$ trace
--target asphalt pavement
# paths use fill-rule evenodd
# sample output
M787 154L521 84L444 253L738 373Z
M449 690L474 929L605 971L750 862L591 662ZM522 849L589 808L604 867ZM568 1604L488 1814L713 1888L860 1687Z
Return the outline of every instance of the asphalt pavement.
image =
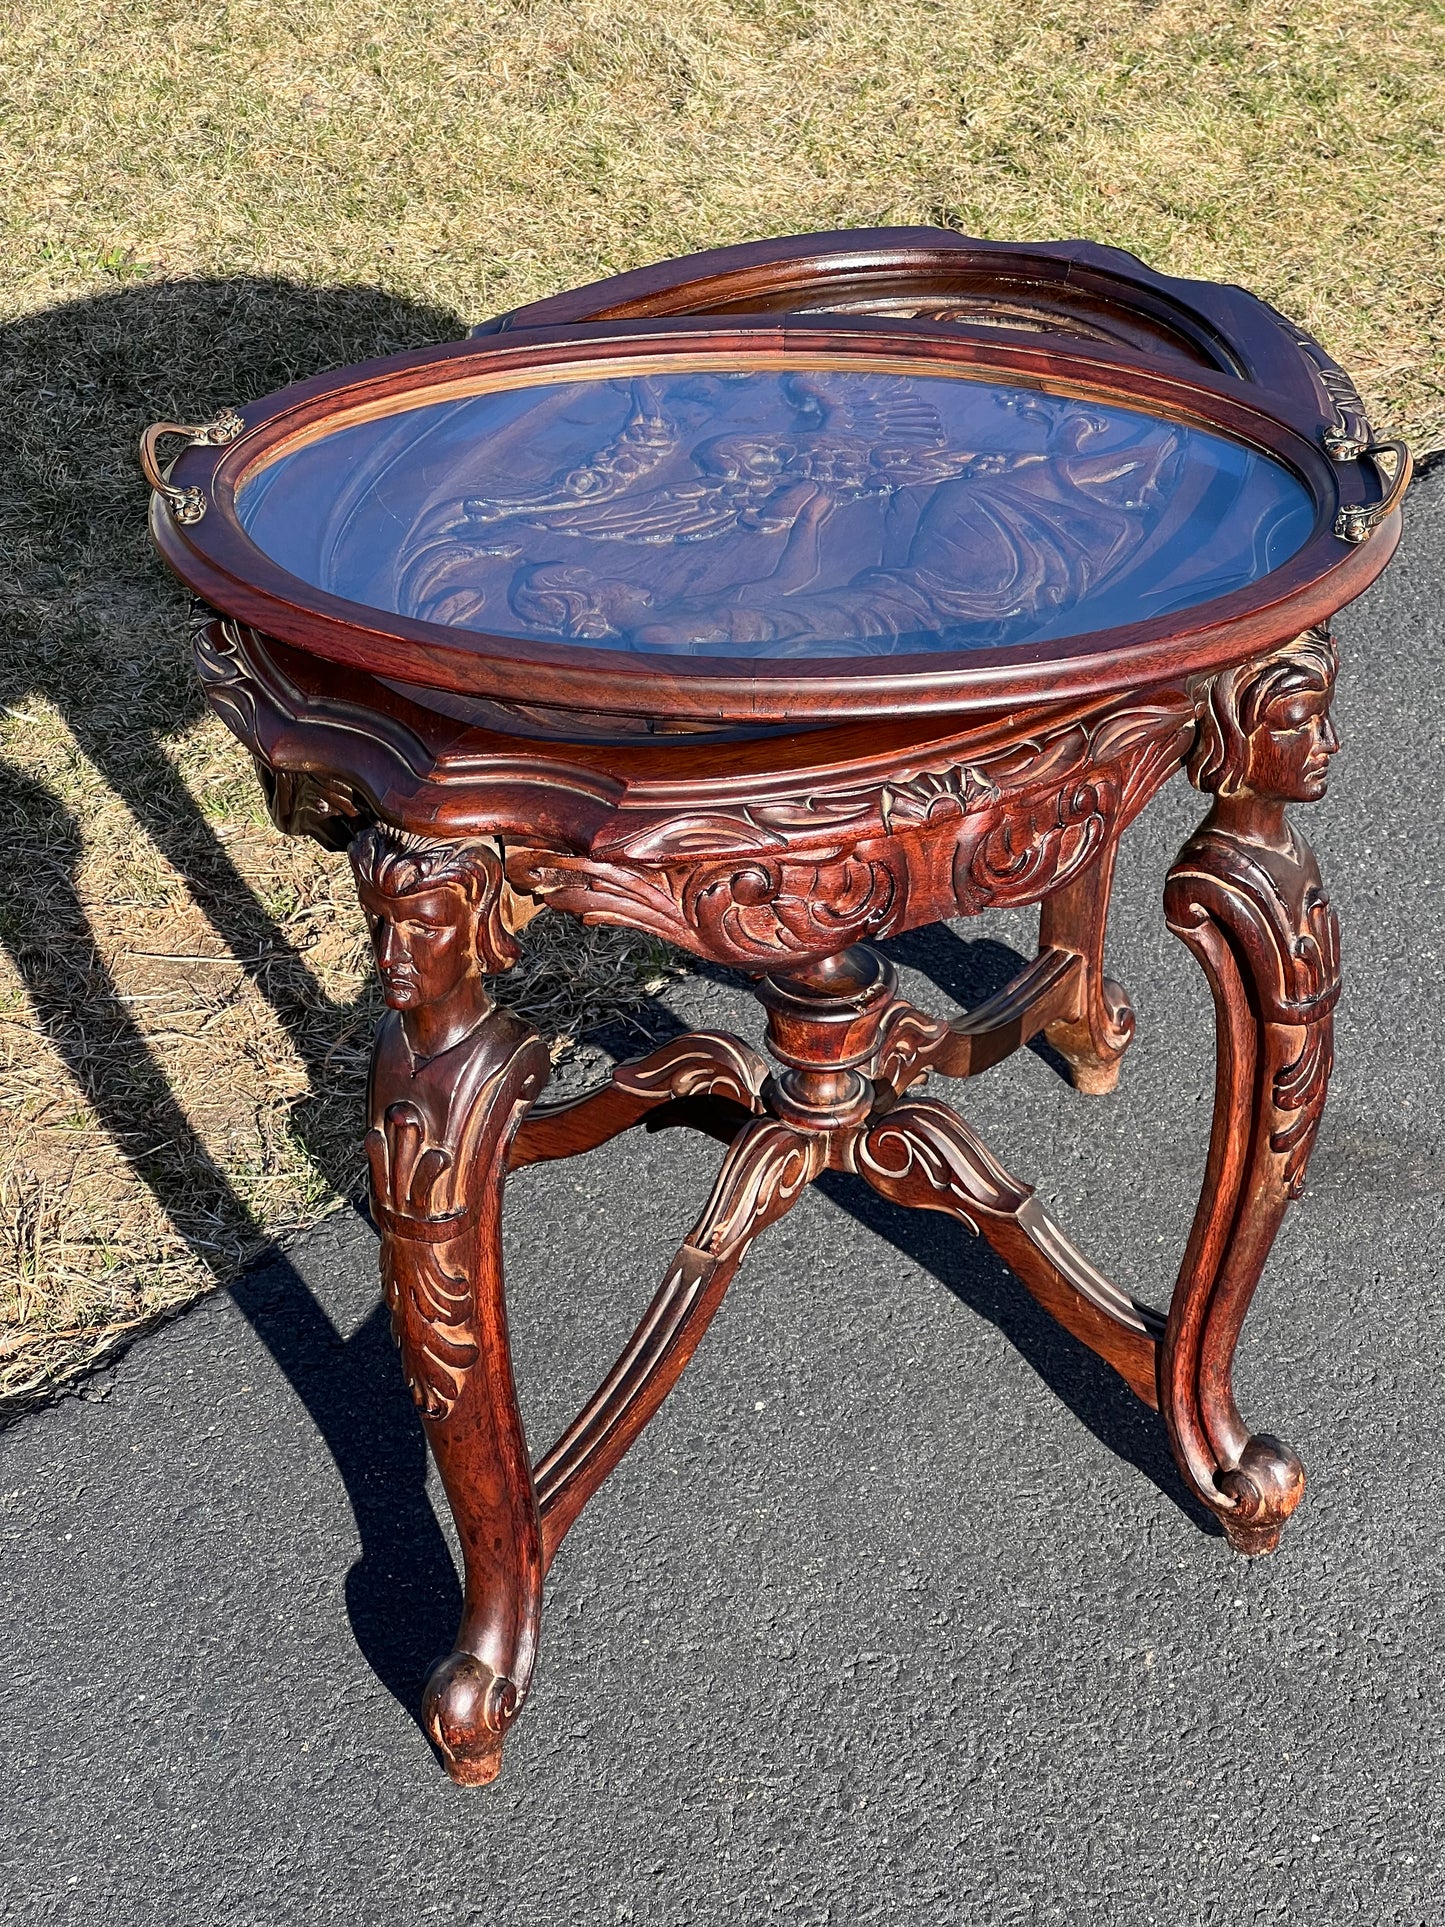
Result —
M1442 1430L1442 869L1445 472L1411 492L1404 552L1384 580L1341 619L1340 755L1325 802L1302 812L1346 933L1338 1066L1306 1196L1287 1220L1240 1349L1239 1397L1253 1425L1288 1437L1307 1463L1310 1491L1274 1559L1240 1560L1182 1494L1156 1421L957 1229L832 1177L758 1242L677 1392L570 1535L549 1580L538 1681L494 1787L462 1791L444 1778L413 1716L426 1664L448 1645L459 1599L447 1519L379 1309L372 1230L348 1212L132 1350L101 1380L0 1435L2 1563L0 1921L116 1927L398 1927L970 1923L1435 1925L1445 1912ZM1181 782L1129 833L1116 894L1111 967L1133 993L1141 1025L1116 1096L1075 1095L1044 1052L1026 1052L956 1094L994 1149L1039 1187L1084 1248L1127 1287L1166 1302L1194 1203L1208 1130L1213 1037L1205 982L1161 922L1160 882L1202 804ZM705 1193L719 1147L683 1134L632 1134L584 1160L523 1171L509 1185L509 1280L520 1383L532 1443L540 1448L601 1375ZM908 991L944 1012L987 993L1032 946L1030 919L999 917L894 941ZM760 1026L727 981L691 978L651 1021Z

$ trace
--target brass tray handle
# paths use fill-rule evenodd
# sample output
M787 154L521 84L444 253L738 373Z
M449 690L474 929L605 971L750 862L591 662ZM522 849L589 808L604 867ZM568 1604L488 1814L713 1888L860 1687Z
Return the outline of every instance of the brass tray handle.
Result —
M1384 490L1377 503L1344 506L1339 509L1334 526L1336 536L1350 543L1362 543L1373 530L1391 514L1398 504L1410 482L1413 465L1409 449L1402 440L1377 443L1365 450L1360 458L1372 464ZM1381 465L1381 456L1394 456L1393 474Z
M153 424L144 431L140 443L140 463L150 487L165 499L175 520L184 525L192 525L204 518L208 505L204 491L193 485L183 489L170 483L158 459L158 445L163 437L182 437L192 446L224 445L236 439L244 429L244 420L236 410L227 408L208 424L181 424L165 421Z

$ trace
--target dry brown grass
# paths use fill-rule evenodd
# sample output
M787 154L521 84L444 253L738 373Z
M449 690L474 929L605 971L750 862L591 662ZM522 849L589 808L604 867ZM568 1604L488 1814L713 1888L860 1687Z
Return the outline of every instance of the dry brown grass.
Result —
M1045 1L1037 6L652 0L652 5L318 1L297 6L53 1L1 14L0 196L8 239L0 276L0 704L0 828L7 856L0 959L0 1389L33 1393L240 1265L282 1228L313 1220L355 1184L355 1108L373 1005L343 865L268 829L239 751L199 709L184 660L180 598L147 553L133 442L147 418L193 418L316 369L461 332L464 322L595 275L700 246L795 229L936 219L995 237L1082 234L1132 249L1167 271L1244 280L1315 330L1357 375L1381 421L1428 449L1445 440L1440 317L1445 308L1445 15L1432 6ZM526 990L555 1034L636 998L663 965L656 949L541 927Z

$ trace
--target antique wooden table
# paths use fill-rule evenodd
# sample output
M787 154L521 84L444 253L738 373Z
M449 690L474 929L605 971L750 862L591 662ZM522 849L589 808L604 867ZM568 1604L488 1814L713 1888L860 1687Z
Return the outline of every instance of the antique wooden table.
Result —
M1288 1200L1298 1192L1327 1089L1338 936L1313 856L1284 811L1324 792L1336 656L1327 621L1381 571L1396 543L1409 456L1376 447L1350 383L1313 342L1242 291L1168 281L1109 249L992 247L928 229L779 241L665 265L518 311L461 342L316 379L199 427L156 426L143 443L158 548L199 599L195 657L209 701L253 753L277 824L350 852L389 1010L376 1038L366 1145L393 1330L461 1534L466 1600L455 1647L426 1683L424 1720L455 1780L490 1780L534 1669L543 1577L569 1527L678 1379L751 1241L828 1168L980 1233L1040 1303L1164 1419L1184 1478L1243 1553L1272 1550L1304 1484L1294 1452L1240 1417L1229 1376L1242 1321ZM1105 917L1120 833L1181 767L1212 802L1165 880L1165 916L1209 976L1219 1029L1215 1121L1198 1212L1167 1314L1136 1302L1099 1273L926 1079L968 1079L1042 1032L1090 1093L1113 1088L1135 1016L1104 968ZM717 1181L629 1344L577 1421L533 1464L517 1416L498 1236L507 1170L588 1150L641 1121L702 1129L726 1144ZM755 978L773 1065L738 1037L701 1032L663 1045L571 1103L541 1103L549 1055L528 1025L490 1003L484 979L515 961L521 925L541 907L646 930ZM1040 904L1039 953L998 996L949 1023L906 1003L872 938L999 905ZM188 443L168 471L158 461L167 433Z

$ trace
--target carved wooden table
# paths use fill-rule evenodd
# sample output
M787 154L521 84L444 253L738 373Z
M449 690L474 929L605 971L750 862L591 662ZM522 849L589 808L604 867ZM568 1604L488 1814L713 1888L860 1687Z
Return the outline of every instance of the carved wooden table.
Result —
M1335 654L1326 623L1383 568L1397 539L1408 455L1376 449L1350 383L1313 343L1243 292L1168 281L1106 249L1009 249L908 230L771 243L649 270L506 317L469 341L341 372L191 429L161 424L144 441L156 543L199 598L195 655L208 700L255 755L276 822L350 854L389 1009L376 1040L366 1146L393 1330L461 1534L466 1598L455 1649L428 1679L424 1719L454 1779L490 1780L533 1673L543 1577L570 1525L677 1381L750 1244L825 1169L853 1171L890 1200L946 1213L988 1242L1037 1300L1163 1418L1185 1479L1243 1553L1272 1550L1304 1484L1296 1455L1240 1417L1229 1379L1239 1329L1287 1202L1300 1188L1330 1070L1339 941L1315 862L1284 808L1324 792ZM1042 1032L1090 1093L1111 1090L1135 1024L1126 994L1104 974L1105 920L1119 835L1181 766L1212 803L1166 879L1164 913L1213 986L1219 1038L1214 1128L1197 1218L1166 1315L1104 1279L927 1080L973 1077ZM514 1398L499 1249L505 1171L588 1150L641 1121L702 1129L726 1144L716 1183L625 1351L575 1423L532 1464ZM549 1056L529 1026L489 1002L484 979L515 961L521 925L541 907L646 930L755 977L773 1064L740 1038L702 1032L662 1046L571 1103L541 1103ZM992 906L1040 904L1039 954L998 996L950 1023L900 1000L892 967L866 940ZM167 432L189 444L168 472L156 460Z

